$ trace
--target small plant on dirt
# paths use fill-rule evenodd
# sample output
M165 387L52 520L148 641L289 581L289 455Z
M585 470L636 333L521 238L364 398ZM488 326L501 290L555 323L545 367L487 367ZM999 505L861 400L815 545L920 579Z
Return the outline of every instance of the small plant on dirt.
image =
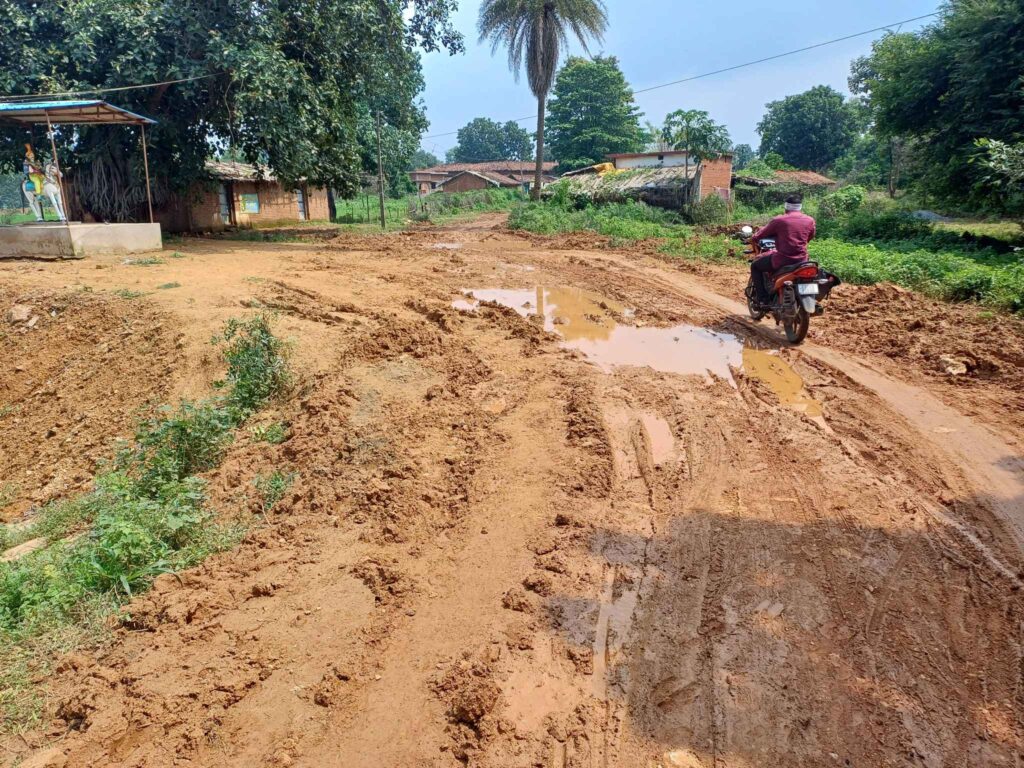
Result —
M19 491L17 484L8 482L6 483L0 484L0 510L12 503L17 496Z
M131 289L123 288L115 291L114 293L121 298L128 300L136 299L145 295L145 292L136 291Z
M276 469L270 476L257 476L253 483L259 498L261 513L266 514L281 500L296 478L296 473L284 473Z
M224 345L223 355L228 364L228 370L225 379L217 384L222 388L227 388L229 405L238 411L241 421L271 399L284 393L290 388L292 381L288 360L288 345L271 333L269 315L261 314L246 320L229 320L223 334L213 340Z
M169 258L174 259L181 259L185 258L185 254L179 251L175 251L168 255Z
M177 282L170 282L157 286L158 289L163 290L172 289L181 287L181 284Z
M284 442L287 438L288 434L285 425L279 422L275 422L268 425L256 425L251 428L251 433L254 440L258 442L265 442L276 445Z
M144 257L137 259L130 259L125 261L126 264L136 266L151 266L165 264L164 260L158 257Z

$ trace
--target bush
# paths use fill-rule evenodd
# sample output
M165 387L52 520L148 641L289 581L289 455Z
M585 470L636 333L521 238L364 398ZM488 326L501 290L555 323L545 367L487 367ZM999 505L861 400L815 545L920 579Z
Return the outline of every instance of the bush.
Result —
M818 204L819 217L827 219L837 219L852 213L861 207L867 198L867 192L862 186L850 185L824 196Z
M635 241L653 238L662 238L688 236L691 232L678 215L670 211L633 201L600 205L590 205L577 209L571 204L561 206L553 200L527 203L514 208L509 219L509 228L529 231L547 235L581 231L592 231L622 241Z
M688 212L688 218L691 223L698 226L703 226L725 224L729 222L730 217L728 204L716 194L707 197L693 205Z
M229 388L228 400L230 405L238 411L237 420L242 421L251 413L263 406L271 398L284 392L289 388L291 381L286 343L274 336L270 329L269 316L258 315L247 320L230 319L222 336L215 338L213 342L226 344L223 355L228 365L227 378L216 386Z

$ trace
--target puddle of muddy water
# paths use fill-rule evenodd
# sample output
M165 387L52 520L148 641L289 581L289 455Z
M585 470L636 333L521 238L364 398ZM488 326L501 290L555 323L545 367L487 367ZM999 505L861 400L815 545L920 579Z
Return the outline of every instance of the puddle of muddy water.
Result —
M667 328L639 327L621 324L617 318L632 319L635 310L598 294L577 288L537 286L533 289L474 289L464 291L464 298L453 301L453 307L461 311L474 311L480 302L493 302L512 309L523 317L538 315L544 318L544 329L562 336L562 346L581 351L588 360L607 372L623 366L647 367L660 372L687 375L715 376L735 384L733 371L740 370L770 387L784 405L813 417L821 417L821 405L806 393L802 378L778 354L746 346L739 337L690 325L679 325ZM665 445L664 429L653 423L646 426L656 448Z

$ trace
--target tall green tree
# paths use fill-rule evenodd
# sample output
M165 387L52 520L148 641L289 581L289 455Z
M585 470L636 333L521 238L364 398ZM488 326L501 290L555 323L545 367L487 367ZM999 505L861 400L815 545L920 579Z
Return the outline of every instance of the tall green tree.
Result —
M502 124L487 118L476 118L458 131L458 144L447 153L447 161L454 163L475 163L504 160L528 161L533 156L533 141L531 135L516 123L512 121Z
M640 116L633 99L633 94L615 58L598 56L592 60L572 56L557 75L548 109L547 123L551 148L561 170L571 170L602 162L607 154L641 151L646 144L647 136L640 124Z
M731 140L727 128L715 122L706 111L692 110L678 110L666 115L663 130L665 139L673 149L686 151L685 166L688 177L691 158L701 161L709 160L728 152L731 147Z
M803 169L822 171L851 148L858 134L859 117L855 106L851 105L841 93L828 86L816 86L808 91L769 103L764 117L757 127L761 138L760 154L764 156L770 152L777 152L787 164Z
M538 103L537 119L535 180L532 192L534 199L539 199L542 185L545 132L546 101L555 77L563 49L567 46L571 33L586 50L589 40L601 40L607 27L608 18L604 0L482 0L478 27L481 42L490 40L493 52L502 46L508 47L509 67L517 77L525 65L528 84Z
M279 0L270 4L256 0L131 2L120 0L66 0L40 3L1 0L0 9L0 94L58 93L184 79L188 81L112 94L114 102L160 121L148 134L156 203L206 177L203 165L213 144L228 145L245 160L264 163L287 184L302 179L349 194L357 188L363 171L360 121L379 110L387 126L417 137L428 124L417 98L423 87L420 50L462 50L462 39L449 20L456 0ZM139 138L134 129L102 126L57 130L62 163L74 179L85 209L100 219L127 219L144 204L145 194ZM0 170L20 170L23 141L43 139L17 127L0 129Z
M985 139L1014 143L1024 136L1024 86L1020 77L1024 69L1024 4L1018 0L951 0L944 5L939 22L919 32L888 35L875 42L870 55L854 62L850 86L867 94L877 133L882 140L894 137L913 140L915 157L922 174L915 182L926 191L944 199L986 207L1005 199L983 164L970 162L979 151L975 141Z
M741 143L734 146L731 151L733 155L733 166L735 170L743 170L756 158L756 154L750 145L745 143Z
M417 170L435 167L441 163L440 159L436 155L421 148L414 153L406 168L407 171Z

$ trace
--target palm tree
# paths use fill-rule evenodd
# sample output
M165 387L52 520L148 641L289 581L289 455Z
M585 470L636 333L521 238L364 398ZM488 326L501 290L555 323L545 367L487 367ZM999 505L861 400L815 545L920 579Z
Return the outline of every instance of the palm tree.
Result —
M543 175L544 131L547 98L553 83L562 51L568 45L570 31L587 51L588 39L600 41L607 26L608 18L604 0L483 0L478 25L480 41L491 40L493 53L503 44L508 47L509 65L517 79L525 62L529 87L538 100L535 183L532 192L534 199L539 199Z

